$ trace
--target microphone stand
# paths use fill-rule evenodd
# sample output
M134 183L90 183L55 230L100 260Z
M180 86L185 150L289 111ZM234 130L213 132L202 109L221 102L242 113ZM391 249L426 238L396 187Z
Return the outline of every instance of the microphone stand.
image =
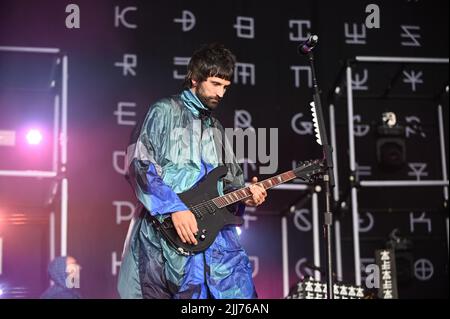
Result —
M313 94L314 103L317 119L317 127L320 138L323 152L323 164L324 172L322 176L323 178L325 192L326 204L324 215L324 238L326 245L326 274L328 297L330 299L334 299L333 280L333 273L332 250L331 235L333 219L331 204L331 191L334 186L334 180L332 154L332 148L328 141L322 109L320 94L315 70L313 50L309 50L307 54L311 68L313 82L314 96Z

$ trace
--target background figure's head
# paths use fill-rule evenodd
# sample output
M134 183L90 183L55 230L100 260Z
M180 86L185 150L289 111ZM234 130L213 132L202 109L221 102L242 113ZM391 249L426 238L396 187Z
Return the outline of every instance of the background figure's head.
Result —
M188 71L185 79L184 86L192 90L207 108L213 109L218 105L231 81L233 75L236 59L232 53L221 44L217 43L203 45L203 46L194 52L188 65Z
M48 266L48 273L52 282L52 283L41 296L42 299L79 299L81 296L77 289L72 288L79 288L79 272L81 268L77 263L76 259L70 256L60 256L53 259Z
M58 256L49 263L48 269L48 273L52 281L57 285L64 287L66 286L66 282L67 276L77 270L78 266L76 259L70 256Z

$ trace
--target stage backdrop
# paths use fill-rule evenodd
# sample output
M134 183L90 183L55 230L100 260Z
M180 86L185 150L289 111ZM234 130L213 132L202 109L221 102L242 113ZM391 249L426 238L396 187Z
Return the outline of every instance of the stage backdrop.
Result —
M268 143L255 163L248 163L248 153L242 158L246 178L265 178L273 174L260 174L260 168L274 165L277 172L288 170L298 161L321 157L321 148L315 141L309 104L312 99L312 77L307 59L297 53L297 47L311 32L320 35L315 52L319 84L321 88L327 126L329 104L334 103L340 192L347 203L349 181L346 95L327 99L346 60L356 55L427 57L448 57L448 1L286 1L270 2L233 0L219 3L208 1L65 0L55 1L0 0L0 46L56 47L68 56L68 178L69 186L68 251L82 265L80 285L84 297L117 298L116 285L124 239L136 200L124 177L124 152L135 121L159 98L180 92L189 57L202 43L221 41L236 54L238 60L232 86L215 114L227 128L266 128L266 138L272 137L277 143ZM400 65L361 64L354 67L356 160L358 165L356 175L362 180L442 180L441 148L439 143L438 105L443 105L446 155L448 151L448 93L441 95L448 82L448 66L404 65L399 73ZM402 274L399 290L400 298L448 297L448 253L443 188L372 188L359 190L361 257L363 266L374 262L374 250L384 248L393 230L407 243L399 270ZM283 271L287 272L290 287L312 271L307 266L313 264L312 200L303 200L288 216L288 267L283 270L282 235L281 219L288 205L309 191L292 188L270 190L266 203L257 209L249 210L240 238L251 258L257 291L261 298L283 298ZM0 53L0 130L12 129L23 121L51 122L53 92L61 86L58 63L47 56L22 53ZM14 198L15 205L0 207L7 216L19 211L26 216L43 216L39 220L27 218L28 229L13 223L0 225L4 265L0 283L20 286L20 274L31 272L38 283L24 296L35 296L46 286L45 267L48 253L48 213L39 206L20 203L32 197L47 194L52 185L36 179L20 179L10 184L16 187L8 199ZM399 122L407 127L406 164L403 169L389 173L379 168L376 159L376 125L385 111L395 112ZM341 239L342 281L355 282L351 210L340 209L335 216L341 220ZM45 165L45 156L2 157L8 149L0 145L1 169L18 169L23 165ZM380 28L366 27L366 8L372 2L380 8ZM391 86L390 94L405 97L401 99L373 99ZM320 236L321 268L324 264L324 242ZM324 194L318 193L319 211L323 212ZM344 93L346 84L342 79L340 86ZM34 184L25 194L22 189Z

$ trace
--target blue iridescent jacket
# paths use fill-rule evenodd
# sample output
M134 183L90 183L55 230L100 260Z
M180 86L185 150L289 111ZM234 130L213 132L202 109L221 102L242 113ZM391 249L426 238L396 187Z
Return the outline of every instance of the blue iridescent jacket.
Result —
M128 179L139 202L137 212L130 225L125 244L118 280L118 290L121 298L247 298L257 298L252 278L252 268L248 257L241 245L235 227L228 226L221 230L214 242L205 252L190 256L181 255L171 248L168 244L152 226L148 213L162 220L169 213L188 209L176 194L190 189L206 174L221 163L221 153L212 136L203 133L204 129L214 127L223 132L223 128L217 120L209 115L208 110L190 90L184 90L181 94L160 100L150 107L142 124L138 126L127 149ZM233 156L231 163L227 163L229 173L218 185L219 194L244 186L242 171ZM243 207L242 203L237 209L236 213L243 214Z

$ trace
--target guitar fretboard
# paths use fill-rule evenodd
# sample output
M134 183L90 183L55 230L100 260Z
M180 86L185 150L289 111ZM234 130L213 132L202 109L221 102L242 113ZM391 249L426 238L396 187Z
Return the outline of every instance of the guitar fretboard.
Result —
M222 208L252 196L249 186L229 193L225 195L217 197L212 200L217 207ZM262 186L266 190L274 187L280 184L287 182L296 178L295 174L292 170L272 177L257 183Z

